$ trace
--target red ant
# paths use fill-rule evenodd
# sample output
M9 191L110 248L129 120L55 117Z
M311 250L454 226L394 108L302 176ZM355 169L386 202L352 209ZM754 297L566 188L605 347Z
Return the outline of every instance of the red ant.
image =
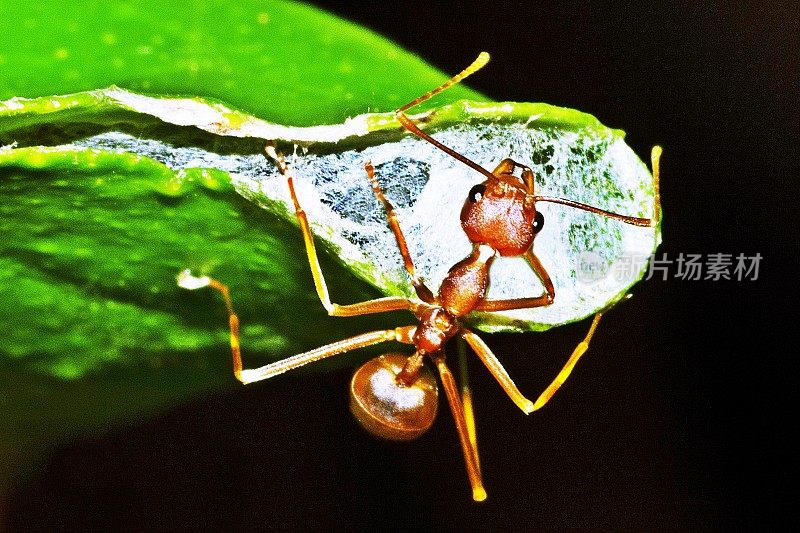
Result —
M353 316L402 310L411 311L418 320L417 325L370 332L346 339L254 369L243 369L239 344L239 324L226 286L210 277L194 277L187 271L180 273L179 285L191 289L209 286L222 294L229 316L234 375L244 384L266 379L306 364L352 350L390 341L413 345L416 351L410 356L396 353L384 354L367 362L356 371L351 382L351 410L362 426L379 437L396 440L410 440L422 434L432 425L437 411L438 395L436 380L423 364L425 356L429 357L438 371L457 429L475 501L486 499L479 463L469 391L462 386L462 397L458 392L455 379L445 362L444 345L456 336L467 342L513 401L527 414L542 407L567 378L580 357L587 349L602 313L597 313L585 338L580 342L559 374L534 403L524 397L488 346L474 333L462 325L461 318L474 311L491 312L546 306L554 302L555 290L549 275L531 247L544 222L542 213L536 210L536 202L552 202L580 209L637 226L654 227L659 219L658 179L660 147L653 150L653 170L655 193L653 218L639 218L620 215L571 200L535 195L532 169L506 158L491 172L427 135L406 115L406 111L457 83L485 65L490 57L485 51L466 69L439 87L413 100L396 111L397 120L408 130L485 176L487 180L471 189L461 212L461 224L473 246L471 254L452 266L435 295L417 274L394 208L379 186L371 162L365 164L366 173L376 197L383 205L417 298L392 296L346 305L332 304L319 262L308 220L295 192L293 178L282 156L269 144L266 154L277 163L286 180L302 233L317 293L330 316ZM536 297L492 300L486 298L490 267L497 254L504 256L523 256L543 283L545 293ZM522 177L513 176L514 169L520 169Z

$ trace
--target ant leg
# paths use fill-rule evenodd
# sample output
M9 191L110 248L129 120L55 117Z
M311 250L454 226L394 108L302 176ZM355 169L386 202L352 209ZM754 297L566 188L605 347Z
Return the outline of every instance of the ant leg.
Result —
M475 311L484 311L489 312L502 311L538 307L552 304L555 297L555 288L549 275L541 262L530 248L523 255L531 267L541 280L545 288L545 294L539 297L496 300L492 300L488 299L483 301L474 308Z
M288 371L316 361L356 349L370 346L384 342L393 341L409 344L413 344L412 336L417 326L406 326L393 329L374 331L358 335L311 350L255 369L246 369L241 371L239 378L245 384L270 378Z
M459 380L461 391L461 397L465 418L467 431L471 446L475 453L475 462L480 468L480 462L477 443L477 436L474 411L472 397L472 392L469 383L468 361L466 351L465 342L462 338L458 338L459 376Z
M484 300L473 309L477 311L495 312L551 305L555 297L555 290L552 281L543 265L530 248L523 255L531 267L541 280L545 287L546 294L538 297L501 300ZM545 197L536 197L537 201L549 201L582 209L630 224L640 226L656 227L660 219L660 195L659 191L660 177L660 158L662 151L661 146L654 146L651 154L654 194L653 218L640 218L621 215L569 200ZM532 193L533 189L533 175L531 169L510 159L504 159L495 170L495 173L509 173L513 165L523 169L523 178Z
M653 178L654 195L653 212L652 218L628 217L569 200L547 197L535 197L537 201L546 201L578 208L630 224L645 227L655 227L660 220L660 158L662 151L661 146L654 146L651 152L651 162ZM544 284L546 294L539 297L502 300L484 300L473 310L490 312L529 308L549 305L553 302L555 295L554 287L547 271L531 249L524 253L525 258ZM531 169L510 159L503 159L494 172L507 173L511 165L515 165L523 169L523 179L533 193L533 175Z
M233 372L236 378L241 381L242 364L239 333L239 321L232 304L228 287L217 280L207 276L199 277L192 276L188 269L181 272L177 278L178 286L189 290L193 290L205 287L209 287L219 292L222 296L229 316L230 338L233 366Z
M484 501L487 495L482 483L482 477L477 458L477 451L470 440L463 407L454 378L444 360L444 355L441 351L430 355L437 368L454 418L466 465L467 472L472 489L474 501Z
M567 379L570 375L574 367L580 358L586 351L602 316L602 312L598 312L594 317L588 333L585 337L576 347L565 365L550 385L541 394L534 404L533 410L537 410L544 406Z
M573 369L582 355L588 350L590 342L597 328L602 315L615 305L616 301L610 304L595 314L588 332L582 341L576 346L567 362L553 381L541 394L534 404L534 410L538 410L545 405L570 375ZM629 293L622 298L627 299L631 297Z
M342 305L331 302L325 279L319 261L308 219L298 199L294 186L293 178L283 157L275 149L273 145L269 144L265 148L266 154L277 163L281 173L285 176L305 245L307 255L316 291L319 298L330 316L352 316L400 310L408 310L415 313L424 308L424 304L416 300L402 297L387 297L354 304Z
M553 381L541 394L535 402L530 402L521 394L499 361L482 339L470 331L462 328L462 336L470 345L511 399L527 414L539 409L544 406L567 379L580 358L587 350L603 313L599 311L595 316L588 332L584 339L577 345L567 362Z
M462 327L461 336L472 348L509 397L524 413L529 414L534 410L534 403L525 397L519 390L500 362L490 349L480 337L471 331Z
M374 168L370 160L365 163L365 169L373 191L378 200L382 203L386 212L389 226L394 235L400 251L404 264L405 268L410 276L412 284L419 298L428 303L434 302L435 298L433 294L421 278L417 276L412 258L409 251L402 229L400 228L396 212L393 206L385 195L376 178L374 172Z
M416 326L399 327L391 330L379 330L359 335L329 344L301 354L254 369L243 369L240 346L239 331L239 320L233 308L228 287L217 280L206 276L200 277L192 276L188 270L183 270L178 277L178 285L183 288L191 290L207 287L214 289L222 295L229 315L230 337L234 375L241 382L245 384L269 378L300 366L355 349L365 347L392 340L406 344L413 344L413 336Z

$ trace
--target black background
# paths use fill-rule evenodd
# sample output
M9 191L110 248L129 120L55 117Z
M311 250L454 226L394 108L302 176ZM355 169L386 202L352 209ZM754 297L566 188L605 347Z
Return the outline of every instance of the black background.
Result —
M469 80L470 85L495 99L546 102L591 112L606 124L626 130L628 143L647 162L651 145L662 144L663 252L672 260L680 253L763 255L758 281L649 280L634 287L634 298L606 317L590 351L548 407L525 418L476 364L473 371L483 469L489 499L481 504L472 503L452 422L446 411L429 434L411 444L384 443L365 436L348 414L346 391L350 370L284 378L187 404L139 426L62 448L34 484L16 496L18 527L55 525L127 528L215 528L344 529L373 527L457 530L622 529L671 530L740 528L788 520L793 497L783 450L796 419L785 407L794 377L781 323L796 274L798 97L800 15L791 2L644 2L631 5L501 2L403 2L384 7L371 4L324 2L315 3L389 37L450 74L461 70L481 49L493 53L490 65ZM486 336L522 390L532 396L544 387L588 326L580 324L542 334Z

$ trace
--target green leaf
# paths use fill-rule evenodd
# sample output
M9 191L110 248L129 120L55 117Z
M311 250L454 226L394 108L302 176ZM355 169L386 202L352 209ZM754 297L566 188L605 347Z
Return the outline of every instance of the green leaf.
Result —
M292 157L305 207L321 239L349 269L389 296L413 294L383 211L370 189L363 166L370 159L400 215L420 274L437 288L451 266L468 254L471 246L459 224L459 213L470 188L484 178L425 141L405 133L392 114L364 114L336 126L288 127L267 122L204 99L148 97L115 88L79 94L36 99L16 99L0 104L0 118L6 115L5 135L14 135L15 129L60 125L59 138L76 138L72 149L82 156L84 146L121 151L159 160L178 173L158 186L168 194L181 194L185 172L198 172L197 166L209 166L218 172L230 172L230 179L242 195L293 223L294 209L282 176L260 153L266 139L304 145L303 153ZM463 101L429 111L419 119L446 144L489 169L506 156L529 163L536 173L538 194L568 198L633 216L648 217L652 213L653 193L649 172L624 143L622 133L605 127L590 115L544 104L499 103L491 104ZM629 226L575 209L545 205L540 208L552 226L537 239L537 252L551 273L558 296L553 306L470 317L474 326L487 330L540 330L586 317L623 296L627 288L641 276L658 237L656 229ZM493 267L489 298L514 298L536 296L545 288L521 258L501 260ZM215 135L207 138L174 128L147 139L141 130L158 119L174 125L194 126ZM140 134L102 133L87 136L87 123L99 127L124 117L125 128L138 130ZM9 164L47 154L23 149L6 151ZM586 279L586 261L602 275ZM62 148L59 157L68 158L68 148Z
M32 97L92 90L114 84L138 92L211 97L278 123L301 125L337 123L354 114L391 110L444 81L442 74L386 39L356 25L300 3L275 0L206 1L140 0L117 2L110 0L52 0L4 10L0 23L0 100L16 97ZM480 95L464 87L455 87L447 98L474 98Z
M410 293L384 214L369 190L362 163L371 158L387 192L397 206L420 270L436 287L449 266L466 255L468 244L456 216L468 190L480 178L428 144L404 133L391 115L365 112L390 110L441 83L446 77L378 36L298 3L246 1L187 11L185 3L161 2L86 2L83 9L50 3L0 19L0 120L0 196L0 328L5 332L0 352L0 420L0 454L8 458L1 479L59 438L108 426L111 421L140 416L202 391L232 384L224 307L211 291L184 292L175 285L175 275L185 267L227 282L242 322L242 340L248 365L256 365L365 330L386 327L386 317L330 319L317 300L283 180L261 153L265 139L277 140L288 153L295 144L302 146L292 158L301 198L324 248L323 267L337 302L348 303L378 296L378 292L352 277L352 272L387 294ZM431 109L422 116L428 130L490 170L504 156L529 162L537 173L540 193L573 199L634 216L649 216L653 198L648 171L622 140L622 132L604 127L591 115L541 104L463 102ZM641 276L646 258L660 238L657 230L632 227L556 206L548 206L546 229L536 247L557 285L557 307L475 317L475 325L489 331L542 329L581 318L621 296ZM517 260L494 265L491 296L529 296L542 291L537 278ZM609 270L638 257L626 277L615 280ZM480 96L459 85L446 95L448 99ZM581 276L586 259L606 276ZM13 38L19 27L30 31L27 40ZM349 272L330 258L344 260Z

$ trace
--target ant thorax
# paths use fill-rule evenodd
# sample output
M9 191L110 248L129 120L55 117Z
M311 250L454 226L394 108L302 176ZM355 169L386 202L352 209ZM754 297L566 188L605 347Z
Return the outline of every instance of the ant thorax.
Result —
M490 245L482 244L475 244L470 255L452 267L443 281L439 290L439 301L441 306L454 317L461 317L469 313L485 298L489 280L489 268L496 254L495 250Z
M417 327L413 339L414 345L420 353L426 353L428 354L440 351L443 347L459 330L459 326L455 317L441 307L435 306L422 312L419 317L421 322Z

